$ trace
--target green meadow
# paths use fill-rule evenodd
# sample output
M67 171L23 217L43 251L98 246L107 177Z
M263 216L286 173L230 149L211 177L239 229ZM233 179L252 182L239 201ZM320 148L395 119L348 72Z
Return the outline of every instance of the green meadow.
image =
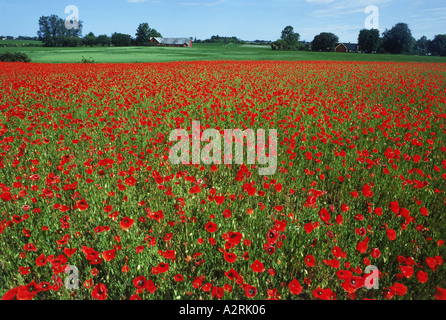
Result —
M96 63L137 63L183 61L230 60L279 60L294 61L298 60L305 61L362 61L403 62L446 63L446 57L421 56L413 55L373 54L322 52L292 51L273 51L270 46L222 44L193 44L193 48L153 47L77 47L71 48L67 47L59 48L35 47L0 47L0 54L7 52L24 52L36 63L78 63L82 61L83 57Z

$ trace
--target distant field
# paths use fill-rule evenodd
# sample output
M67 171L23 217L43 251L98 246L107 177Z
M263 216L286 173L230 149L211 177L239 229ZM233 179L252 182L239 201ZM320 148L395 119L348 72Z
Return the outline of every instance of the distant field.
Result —
M0 54L9 51L19 51L28 54L33 62L46 63L76 63L81 62L82 58L92 59L97 63L108 63L161 62L184 61L227 60L279 60L294 61L298 60L305 61L378 61L446 63L446 57L436 57L382 54L335 53L290 51L273 51L269 46L243 45L194 44L192 48L139 47L95 47L89 48L85 47L67 48L24 47L20 48L8 47L0 47Z
M28 45L32 45L41 46L43 43L41 41L29 40L0 40L0 47L2 47L4 45L15 45L19 47Z

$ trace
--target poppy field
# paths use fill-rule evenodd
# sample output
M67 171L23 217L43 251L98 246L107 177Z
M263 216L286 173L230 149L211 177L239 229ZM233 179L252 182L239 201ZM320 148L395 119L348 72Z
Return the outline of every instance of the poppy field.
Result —
M125 64L42 64L0 63L0 295L2 299L37 300L213 300L291 300L348 300L353 299L402 300L446 299L445 235L446 229L446 64L381 62L291 61L221 61L208 61ZM223 135L223 129L277 130L277 168L272 175L259 175L260 164L170 163L169 152L176 142L168 138L173 129L183 129L191 133L192 121L200 122L201 130L216 129Z

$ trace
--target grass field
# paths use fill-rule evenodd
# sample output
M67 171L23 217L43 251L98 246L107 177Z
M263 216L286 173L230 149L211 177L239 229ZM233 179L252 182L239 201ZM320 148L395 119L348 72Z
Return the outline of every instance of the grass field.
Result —
M194 44L192 48L141 47L99 47L61 48L27 47L16 48L12 47L0 47L0 53L19 51L28 54L33 62L44 63L77 63L82 61L82 57L93 60L97 63L114 63L157 62L223 60L243 60L247 61L256 60L316 61L365 61L388 62L417 62L446 63L446 57L436 57L409 55L375 54L337 53L293 51L274 51L268 46L242 45Z

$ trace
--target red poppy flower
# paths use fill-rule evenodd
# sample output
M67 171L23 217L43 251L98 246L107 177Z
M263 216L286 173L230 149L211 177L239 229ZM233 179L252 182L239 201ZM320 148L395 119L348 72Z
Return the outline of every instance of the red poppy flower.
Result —
M19 287L16 287L9 290L2 296L1 300L18 300L17 297L17 295Z
M32 280L29 284L25 285L19 286L17 292L17 300L32 300L36 294L40 291L40 289L38 285L35 281L36 280Z
M199 276L195 278L192 284L194 288L198 289L199 288L202 286L202 283L204 279L204 276Z
M77 250L77 248L72 249L68 248L64 248L64 253L67 257L71 257Z
M297 295L301 293L303 289L298 280L294 278L289 284L289 286L288 284L290 292L294 295Z
M257 288L253 286L250 285L246 285L244 288L246 297L251 298L255 297L257 293Z
M211 233L213 233L217 231L217 224L212 222L213 221L209 221L205 226L206 230Z
M367 184L365 184L362 189L363 195L366 197L371 197L373 196L373 192L371 190L370 186Z
M169 264L161 262L160 262L157 267L152 268L152 273L154 274L158 274L167 272L169 269Z
M137 277L133 280L133 284L136 288L139 293L140 293L145 289L147 282L147 280L145 276L142 275Z
M45 258L44 254L41 254L36 260L36 265L39 266L43 266L47 264L47 260Z
M219 287L215 286L212 288L211 295L212 297L217 299L221 299L223 297L224 293L224 291L222 287Z
M275 248L274 245L268 244L264 244L263 248L264 248L265 251L269 254L273 254L275 252Z
M365 253L367 249L368 245L369 239L367 236L363 241L358 242L357 247L356 245L356 250L360 252L361 253Z
M215 198L214 199L217 205L221 205L225 200L225 196L215 196Z
M113 250L110 250L102 252L102 256L105 261L110 261L114 259L115 258L115 254L116 250L115 249L111 249Z
M371 254L374 259L375 257L375 259L380 257L381 255L381 253L379 249L378 248L374 248L371 250Z
M37 251L36 247L33 245L35 244L29 243L27 244L22 248L26 251L33 251L33 252Z
M306 265L310 267L313 267L315 264L315 258L311 255L307 255L304 260Z
M387 235L389 240L392 241L394 241L396 238L396 234L395 230L391 229L387 229L386 232Z
M190 194L195 194L201 192L201 190L200 186L196 185L192 187L189 191Z
M107 289L105 285L105 284L100 283L95 286L92 292L92 297L99 300L105 300L107 297Z
M446 300L446 289L440 288L441 287L436 287L435 298L438 300Z
M264 266L259 260L255 260L253 264L252 263L251 268L254 272L258 273L257 272L263 273L265 270Z
M313 224L311 222L307 222L309 223L305 224L304 228L306 233L308 234L312 232L313 230Z
M404 276L404 277L409 278L413 277L414 271L413 267L409 266L404 266L400 265L399 268Z
M391 293L400 296L400 297L405 295L407 292L407 287L403 284L399 283L394 283L390 289Z
M319 215L322 221L327 222L330 220L330 215L326 208L322 208L319 212Z
M336 295L330 288L320 289L322 288L318 288L314 290L313 289L312 293L314 297L324 300L336 300Z
M212 288L212 284L211 283L207 283L203 285L202 290L206 292L210 292Z
M125 179L125 183L130 186L134 186L136 183L136 179L132 176L130 177L129 177Z
M389 206L392 212L396 214L398 214L400 209L398 201L395 201L391 202Z
M374 209L374 213L378 215L378 216L382 216L382 213L383 211L381 207L378 207Z
M146 284L146 288L149 293L152 294L157 290L157 288L151 279L148 279Z
M235 253L225 252L224 253L224 259L229 263L234 263L237 259L237 255Z
M184 278L183 275L179 274L176 274L174 277L174 281L179 282L183 281Z
M421 210L420 211L423 216L429 216L428 210L424 207L423 207L419 209Z
M426 257L426 262L429 268L433 271L435 271L435 270L437 266L437 262L435 258L433 257L428 257L427 259Z
M232 281L233 281L239 278L240 276L239 274L235 269L231 268L231 269L225 272L225 275Z
M89 206L85 199L81 199L80 201L77 201L76 206L80 211L85 211Z
M134 224L134 220L128 217L124 217L122 221L120 222L120 226L122 230L127 230Z
M344 220L342 215L340 213L336 218L336 223L338 223L338 225L342 225L343 224L343 220Z
M267 236L266 237L269 244L273 244L276 243L279 236L279 234L275 229L271 229L267 232Z
M237 232L229 231L227 241L232 244L234 245L238 245L240 242L243 236L242 235L240 232Z
M419 270L416 274L416 276L419 282L422 283L426 283L428 279L428 274L425 272L421 270Z
M232 215L232 214L231 210L227 209L226 208L223 212L223 216L226 218L230 218Z
M365 286L365 279L360 276L353 276L348 278L341 284L341 285L347 293L351 294L354 293L359 289Z

